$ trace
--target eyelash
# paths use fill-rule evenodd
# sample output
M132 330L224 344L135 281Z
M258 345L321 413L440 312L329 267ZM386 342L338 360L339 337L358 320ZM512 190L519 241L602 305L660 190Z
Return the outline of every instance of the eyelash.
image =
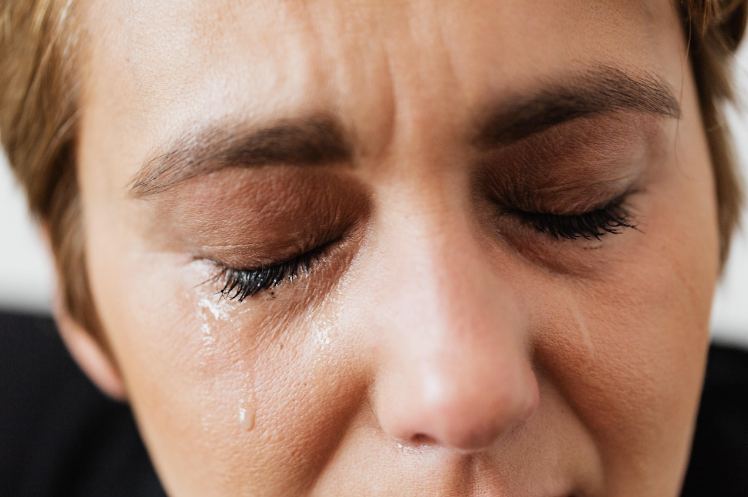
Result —
M576 215L561 215L545 213L537 213L517 211L505 211L505 213L515 214L525 223L531 226L540 233L547 234L556 239L576 240L581 238L587 240L600 240L605 234L620 234L625 228L637 229L637 225L633 220L629 211L624 207L625 195L617 198L604 207Z
M638 229L628 210L623 205L625 198L619 197L609 204L601 208L577 215L561 215L508 210L504 210L505 213L515 215L540 233L549 235L555 239L577 240L581 238L587 240L600 240L605 234L620 234L625 228ZM302 272L307 274L331 244L331 242L282 262L256 269L239 269L222 267L217 279L223 282L223 286L218 293L224 298L241 302L261 292L277 286L287 280L292 283Z
M301 254L285 261L256 269L238 269L226 267L222 267L217 279L223 282L223 287L218 293L224 298L240 302L261 292L277 286L286 280L293 282L302 272L307 273L323 254L330 244L326 244Z

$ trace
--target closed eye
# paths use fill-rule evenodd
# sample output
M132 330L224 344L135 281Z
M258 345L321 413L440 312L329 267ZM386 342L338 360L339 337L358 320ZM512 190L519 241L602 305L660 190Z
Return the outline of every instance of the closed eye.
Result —
M256 268L241 269L228 267L219 264L219 272L216 278L223 286L218 293L223 297L229 300L236 300L240 302L261 292L277 286L285 282L293 282L300 276L311 271L324 253L336 240L310 250L278 263L263 266Z
M538 232L549 235L558 240L563 239L574 240L578 239L593 240L599 240L605 235L610 234L614 235L620 234L627 228L636 229L637 225L632 216L625 206L626 195L615 199L605 206L583 213L571 215L518 211L519 210L504 209L504 213L516 216L524 223L532 227Z

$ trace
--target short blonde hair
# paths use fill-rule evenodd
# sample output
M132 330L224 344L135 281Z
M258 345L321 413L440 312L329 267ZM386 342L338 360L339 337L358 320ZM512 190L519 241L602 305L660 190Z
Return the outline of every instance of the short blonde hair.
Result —
M48 226L51 245L61 279L64 302L71 317L92 332L100 335L100 327L92 301L85 267L84 236L76 170L76 146L78 109L77 100L76 60L82 58L75 14L75 0L3 0L0 10L0 137L14 172L26 192L31 212ZM731 64L734 53L744 34L748 10L748 0L680 0L678 6L688 42L703 120L707 133L716 186L722 261L726 259L732 235L738 223L743 195L729 135L722 113L723 105L734 100Z

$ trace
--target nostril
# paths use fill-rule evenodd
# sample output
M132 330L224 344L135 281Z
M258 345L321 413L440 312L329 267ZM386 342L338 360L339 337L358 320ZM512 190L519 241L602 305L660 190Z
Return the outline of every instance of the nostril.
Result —
M398 439L397 444L401 449L414 450L426 448L432 446L438 445L437 440L426 434L422 433L418 433L404 439Z
M434 439L425 434L417 433L412 437L411 442L414 445L421 446L426 445L430 445L435 443Z

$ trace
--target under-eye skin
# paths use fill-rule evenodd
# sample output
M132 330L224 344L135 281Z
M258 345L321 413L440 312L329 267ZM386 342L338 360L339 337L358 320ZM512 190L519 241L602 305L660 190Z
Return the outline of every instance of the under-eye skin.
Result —
M589 240L599 240L605 235L621 234L626 228L637 229L637 224L625 204L628 194L624 194L602 206L583 213L570 215L539 212L528 212L506 208L502 209L502 213L517 217L522 223L530 226L539 233L546 234L557 240L565 239L570 240L584 239Z

